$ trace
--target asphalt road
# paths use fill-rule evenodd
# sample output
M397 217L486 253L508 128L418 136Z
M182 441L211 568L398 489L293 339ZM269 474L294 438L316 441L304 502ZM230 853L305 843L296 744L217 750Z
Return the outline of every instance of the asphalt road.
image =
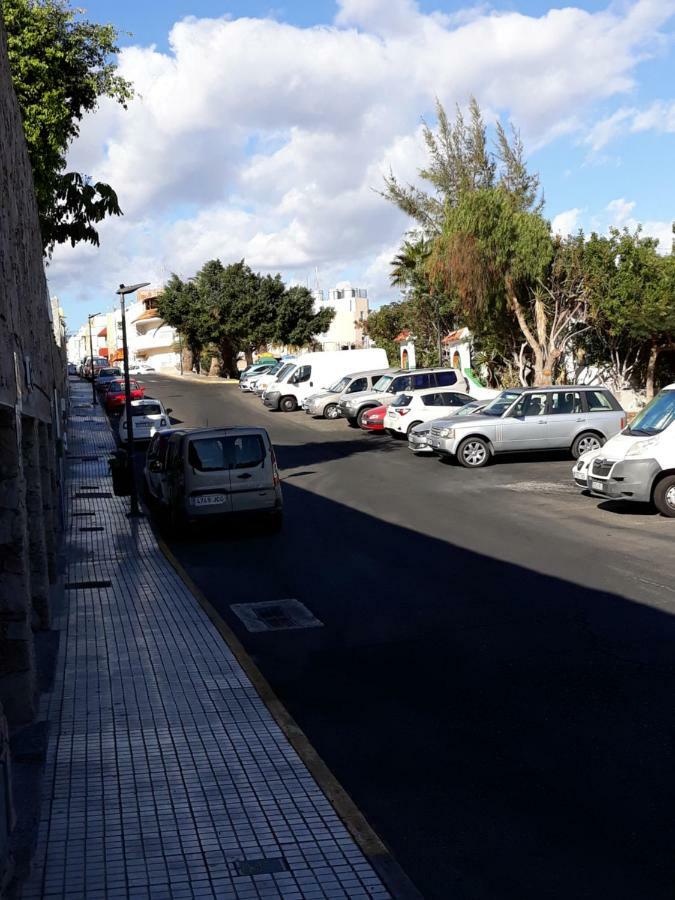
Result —
M172 545L177 557L237 634L316 748L425 896L451 900L672 898L675 881L675 552L675 523L646 508L598 501L581 495L570 481L571 460L559 455L504 459L483 470L469 471L410 454L405 443L349 429L344 421L314 421L304 414L273 413L234 386L146 376L146 391L172 407L175 419L187 424L263 424L275 443L282 472L286 516L283 534L273 536L234 527L201 533ZM297 598L324 624L321 628L250 634L231 610L231 603Z

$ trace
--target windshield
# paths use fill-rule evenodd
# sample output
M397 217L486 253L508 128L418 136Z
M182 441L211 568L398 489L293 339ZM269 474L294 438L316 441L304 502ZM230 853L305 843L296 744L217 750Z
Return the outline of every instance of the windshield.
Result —
M102 368L98 374L99 378L100 377L112 376L117 377L121 375L121 370L116 368Z
M276 375L277 380L280 381L285 380L287 375L289 375L291 371L295 369L295 364L285 364Z
M455 416L466 416L475 414L481 411L485 405L484 403L476 402L470 402L464 406L459 409Z
M634 435L653 435L661 433L675 421L675 390L664 390L657 395L636 417L623 433Z
M349 384L351 379L350 376L345 376L336 383L330 387L329 386L329 391L337 393L341 393Z
M377 380L373 386L373 391L378 392L385 392L387 388L393 379L393 375L383 375Z
M511 405L521 396L521 392L511 391L504 391L499 395L480 411L480 415L485 415L497 417L502 416Z

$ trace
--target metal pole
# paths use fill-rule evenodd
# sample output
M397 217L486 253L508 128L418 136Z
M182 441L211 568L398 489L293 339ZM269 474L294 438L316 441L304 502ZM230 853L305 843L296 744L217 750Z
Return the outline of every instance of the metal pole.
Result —
M96 396L95 373L93 350L93 346L91 316L88 316L90 347L90 360L92 383L92 400L93 406L96 406L97 400Z
M120 294L123 353L127 434L127 457L130 474L130 516L135 517L139 516L138 497L134 466L134 444L130 381L125 310L125 294ZM120 288L125 287L120 284Z

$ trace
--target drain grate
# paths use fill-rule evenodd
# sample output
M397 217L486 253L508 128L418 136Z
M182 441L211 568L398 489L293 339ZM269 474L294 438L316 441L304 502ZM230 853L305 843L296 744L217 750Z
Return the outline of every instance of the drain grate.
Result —
M81 532L102 532L105 530L103 526L89 526L87 527L82 527L78 530Z
M247 859L234 861L234 867L240 876L252 876L271 874L288 871L289 867L287 861L283 858L261 858L259 859Z
M93 490L95 491L100 489L100 485L80 485L81 490L84 490L89 491Z
M92 512L86 512L82 511L84 512L73 512L72 515L74 517L92 517L96 515L96 513Z
M112 492L99 492L93 491L85 492L79 491L75 493L75 497L80 498L112 498Z
M95 588L104 588L113 586L111 580L89 580L91 581L67 582L65 585L65 589L70 590L77 590Z
M306 606L296 599L285 599L278 601L271 601L240 604L232 604L231 609L243 623L249 632L261 632L322 627L323 623L314 616Z

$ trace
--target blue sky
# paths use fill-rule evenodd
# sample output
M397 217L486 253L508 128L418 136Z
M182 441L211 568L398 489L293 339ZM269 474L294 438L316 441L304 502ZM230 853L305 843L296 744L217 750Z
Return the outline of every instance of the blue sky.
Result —
M139 94L127 113L108 103L85 121L70 158L71 167L111 182L117 190L126 216L101 228L101 248L58 248L49 272L52 290L60 296L73 328L119 281L162 280L173 270L186 277L208 258L246 259L258 269L280 270L290 280L304 281L318 269L323 288L347 277L369 289L374 304L392 299L387 264L409 222L375 194L388 167L411 181L425 157L419 134L420 115L428 116L437 95L449 109L475 93L489 120L512 121L523 133L532 167L540 172L548 215L556 230L605 229L612 224L634 226L638 222L667 242L675 207L675 192L669 176L675 143L675 100L672 96L674 0L630 0L609 4L596 0L561 6L528 0L480 5L408 0L339 0L272 5L261 2L103 0L87 4L87 17L114 24L121 32L120 70L133 81Z

